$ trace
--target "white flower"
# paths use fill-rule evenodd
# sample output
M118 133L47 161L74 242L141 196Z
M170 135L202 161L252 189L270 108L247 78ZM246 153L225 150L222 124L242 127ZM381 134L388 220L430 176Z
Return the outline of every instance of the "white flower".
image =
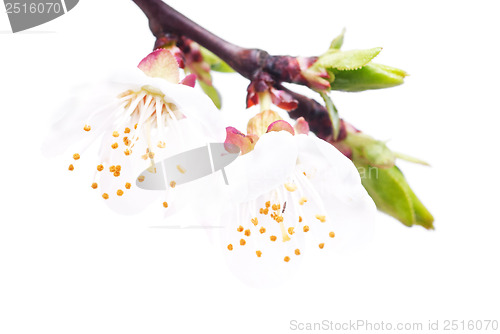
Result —
M338 248L346 249L361 241L371 234L372 225L376 209L373 202L363 187L358 173L353 163L330 144L311 135L297 134L289 124L284 121L277 121L270 125L267 133L261 135L254 147L249 153L240 157L227 168L230 183L233 191L231 208L224 217L227 227L224 233L223 242L230 267L236 275L249 284L259 286L278 284L291 275L306 252L324 252L329 249ZM235 142L231 137L228 129L228 142ZM248 141L255 142L255 137Z
M132 68L113 77L109 81L92 86L88 92L78 91L78 97L68 102L65 107L61 119L54 125L49 137L43 147L48 155L63 153L77 142L81 146L74 154L69 170L77 171L85 156L86 148L93 142L101 140L99 156L94 166L94 178L89 183L106 201L109 206L122 213L132 214L137 212L154 201L163 193L164 197L160 202L165 208L170 207L177 198L187 196L186 191L176 189L174 184L165 192L142 190L136 186L136 182L142 182L141 177L137 178L142 171L167 157L204 145L211 141L223 141L225 131L218 119L218 111L208 97L185 84L179 84L179 71L176 60L168 50L158 49L146 57L137 68ZM194 85L193 77L187 76L183 82L189 81Z

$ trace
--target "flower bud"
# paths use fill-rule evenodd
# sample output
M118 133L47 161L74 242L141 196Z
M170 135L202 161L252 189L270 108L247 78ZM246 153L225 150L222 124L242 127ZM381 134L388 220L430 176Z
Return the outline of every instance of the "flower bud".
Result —
M345 71L335 69L329 70L331 76L335 78L331 86L332 90L355 92L373 89L389 88L403 84L404 78L408 75L405 71L392 67L374 63L370 63L360 69Z

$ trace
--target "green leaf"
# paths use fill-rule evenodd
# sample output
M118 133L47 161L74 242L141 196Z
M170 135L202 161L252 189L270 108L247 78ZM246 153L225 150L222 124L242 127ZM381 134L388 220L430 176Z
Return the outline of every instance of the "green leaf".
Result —
M345 32L345 28L344 27L340 35L333 39L330 45L330 50L340 50L343 44Z
M333 103L333 102L327 93L323 92L318 92L321 96L323 99L331 121L332 123L333 137L335 141L338 137L340 129L340 119L338 111Z
M402 223L407 226L419 225L427 229L434 229L433 223L434 219L431 214L417 197L411 189L399 168L395 166L385 169L374 167L367 164L354 161L360 173L362 183L365 188L374 201L379 210L397 219Z
M373 49L360 50L338 51L340 50L333 49L320 56L316 62L314 63L313 67L318 68L336 69L341 71L346 70L354 70L359 69L366 65L375 57L379 54L382 48L371 48Z
M430 166L430 164L422 160L405 154L397 152L394 152L395 157L399 159L403 160L417 164L428 166Z
M211 69L215 71L228 73L235 72L229 65L213 53L207 49L200 46L200 50L204 60L206 62L210 65Z
M357 92L366 90L387 88L400 85L404 82L404 78L408 75L405 71L385 65L371 63L359 69L351 71L340 71L334 69L330 71L334 76L335 80L332 84L331 89L335 90L353 92Z
M363 133L360 132L356 133L349 133L344 142L352 149L352 159L362 163L381 168L389 168L394 166L396 156L387 146L384 141L377 140Z
M198 84L199 82L200 86L207 96L211 97L210 98L218 109L222 108L221 107L221 100L220 95L214 86L210 85L207 84L199 80L198 79Z

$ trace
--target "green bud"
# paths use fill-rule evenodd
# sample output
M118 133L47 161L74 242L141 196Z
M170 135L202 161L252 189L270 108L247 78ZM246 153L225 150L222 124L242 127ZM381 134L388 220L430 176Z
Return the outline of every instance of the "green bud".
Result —
M361 132L349 133L344 141L349 146L352 151L352 160L375 167L384 168L389 168L394 166L396 156L386 145L383 141L377 140Z
M366 164L354 161L360 173L363 185L375 203L379 210L397 219L402 223L407 226L419 225L427 229L434 229L433 223L434 219L431 214L417 197L411 189L399 168L395 166L385 169L370 166ZM368 169L369 173L365 173ZM375 169L375 171L369 169Z
M400 85L404 82L404 78L408 75L405 71L388 66L374 63L370 63L359 69L348 71L343 71L335 69L328 70L333 74L335 79L331 86L332 90L355 92L373 89L389 88Z

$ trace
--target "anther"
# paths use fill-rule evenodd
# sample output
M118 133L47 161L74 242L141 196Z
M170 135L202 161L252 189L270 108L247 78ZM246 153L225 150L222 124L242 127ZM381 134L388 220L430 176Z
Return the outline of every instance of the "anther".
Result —
M230 243L227 247L229 251L232 251L233 249L233 245L231 244Z
M301 197L299 201L299 204L302 205L307 202L307 199L305 197Z
M113 131L112 136L115 137L119 137L119 135L118 131Z
M305 225L303 228L304 233L305 232L308 232L310 230L309 226Z
M300 255L301 254L299 249L295 249L295 255Z
M323 223L327 220L326 219L325 215L321 215L318 214L314 216L321 222Z
M167 202L163 202L163 206L164 208L168 208L168 203Z
M289 227L288 229L288 233L291 235L292 235L296 232L294 232L294 227Z
M110 196L106 193L103 193L102 196L106 201L109 197Z
M259 231L260 231L261 235L262 234L266 232L266 229L263 227L261 227Z
M251 231L248 229L247 228L244 232L245 236L249 237L251 235Z
M324 247L324 243L320 243L319 246L320 249L323 249Z
M123 190L119 189L118 191L117 189L117 194L118 196L122 196L124 194Z
M244 239L240 239L240 245L243 246L247 243L246 242Z
M74 167L71 163L68 168L68 170L73 171L74 169Z
M88 132L89 131L91 130L91 126L87 125L85 125L83 129Z
M257 250L256 253L257 257L261 257L262 253L260 250Z
M277 240L277 237L273 235L271 237L270 235L270 240L274 242L275 241Z
M237 229L238 232L243 232L244 229L243 226L240 225Z
M91 186L94 190L95 189L98 187L98 184L94 182L94 184L93 182Z
M251 221L254 225L255 226L259 225L258 224L258 219L256 218L252 218Z
M113 143L111 146L112 149L114 149L118 148L118 143Z
M284 259L285 262L289 262L290 261L290 257L289 256L285 256Z
M101 164L97 166L97 170L100 171L102 171L104 168L102 164Z
M175 181L171 181L170 183L170 187L173 188L175 188L176 184L176 182Z
M76 152L73 156L73 159L76 160L80 159L80 155L77 153Z
M334 238L335 237L335 233L332 231L333 232L329 232L329 236L330 238Z
M126 184L125 182L125 187L126 189L130 189L131 187L131 185L128 181Z

